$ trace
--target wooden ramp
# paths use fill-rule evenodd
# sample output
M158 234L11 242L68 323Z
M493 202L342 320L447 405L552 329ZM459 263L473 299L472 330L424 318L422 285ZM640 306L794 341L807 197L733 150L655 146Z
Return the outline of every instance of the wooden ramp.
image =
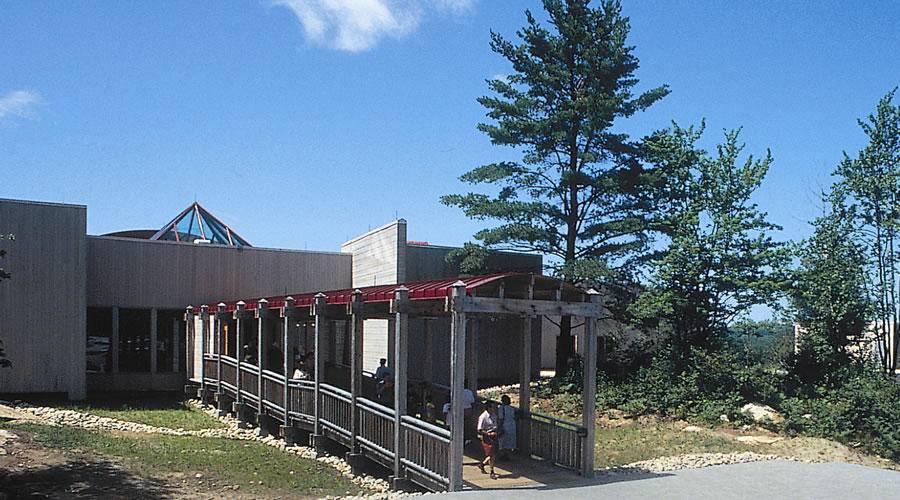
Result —
M573 485L584 482L584 478L580 475L573 471L554 466L544 461L529 458L516 454L511 454L506 461L498 459L495 465L495 472L499 479L491 480L489 474L482 474L477 466L484 456L479 442L475 441L466 448L463 464L463 481L466 488L477 489L534 488L550 485L558 487L571 483Z

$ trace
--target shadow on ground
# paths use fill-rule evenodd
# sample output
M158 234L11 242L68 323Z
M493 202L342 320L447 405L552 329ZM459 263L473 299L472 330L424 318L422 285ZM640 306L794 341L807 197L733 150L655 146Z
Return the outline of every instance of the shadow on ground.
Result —
M160 480L144 478L125 471L110 462L99 460L72 459L64 463L46 467L38 467L12 471L0 471L0 491L7 494L10 499L26 498L30 499L45 498L90 498L113 499L152 498L173 498L179 489Z

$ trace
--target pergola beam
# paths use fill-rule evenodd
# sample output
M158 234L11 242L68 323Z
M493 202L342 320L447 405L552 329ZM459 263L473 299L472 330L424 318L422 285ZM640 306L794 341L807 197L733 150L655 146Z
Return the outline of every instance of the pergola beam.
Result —
M456 312L505 315L550 316L572 316L599 317L602 311L600 305L590 302L573 302L538 300L497 298L489 297L468 297L463 296L451 298L451 310Z

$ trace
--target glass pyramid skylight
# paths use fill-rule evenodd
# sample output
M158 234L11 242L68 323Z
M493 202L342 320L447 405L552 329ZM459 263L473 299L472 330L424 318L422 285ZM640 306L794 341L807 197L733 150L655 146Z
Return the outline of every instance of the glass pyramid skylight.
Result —
M150 238L152 240L166 240L193 243L205 243L253 247L248 242L238 235L226 225L211 214L196 202L195 202Z

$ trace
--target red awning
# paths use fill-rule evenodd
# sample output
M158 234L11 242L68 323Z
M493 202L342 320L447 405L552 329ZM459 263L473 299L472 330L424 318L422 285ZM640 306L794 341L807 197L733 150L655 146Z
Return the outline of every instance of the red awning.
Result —
M399 284L381 285L359 288L364 302L383 302L390 301L399 287L404 286L409 290L408 295L411 300L422 300L449 297L454 284L461 280L465 285L467 295L496 296L496 292L502 287L506 298L524 298L533 276L535 285L534 290L535 298L553 300L557 291L561 291L563 300L576 301L582 300L584 292L574 286L557 279L546 276L516 273L504 273L464 278L453 278L412 282ZM257 309L262 298L266 299L269 308L279 308L285 305L287 297L293 297L297 306L308 306L313 304L318 293L323 293L327 304L348 304L356 289L347 289L245 299L243 301L247 310ZM236 310L239 300L223 301L226 311ZM218 303L208 305L211 312L216 311Z

